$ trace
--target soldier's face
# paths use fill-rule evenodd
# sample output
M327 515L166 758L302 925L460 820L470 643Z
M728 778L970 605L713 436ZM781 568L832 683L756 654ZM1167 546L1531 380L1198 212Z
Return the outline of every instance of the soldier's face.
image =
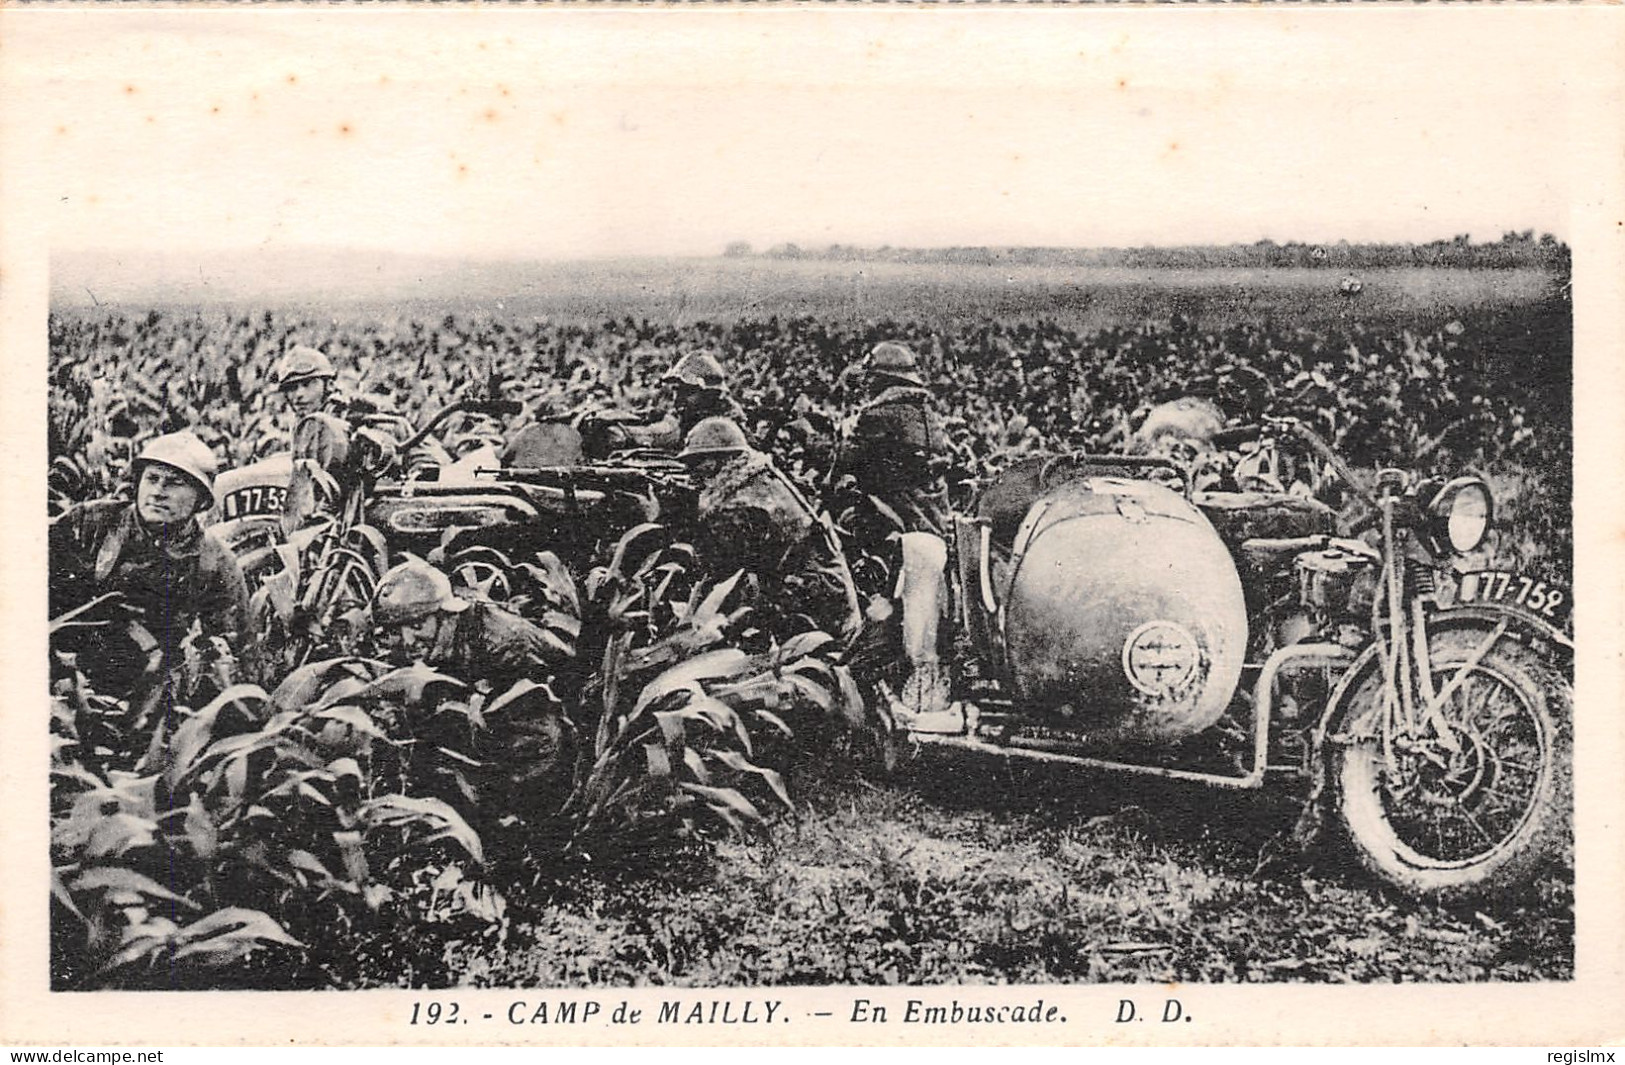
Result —
M414 661L425 657L432 650L439 628L439 613L436 612L417 622L403 625L394 630L393 642L398 652L407 659Z
M672 402L674 409L681 411L689 410L698 407L705 394L705 390L696 387L684 381L676 381L673 388Z
M198 485L177 469L150 461L145 467L138 482L136 499L138 516L149 524L166 525L182 521L196 513L201 495Z
M326 400L329 384L325 378L311 378L285 386L282 390L293 412L301 417L320 411Z
M733 457L729 454L700 456L688 459L688 467L694 479L703 484L715 479L724 465Z

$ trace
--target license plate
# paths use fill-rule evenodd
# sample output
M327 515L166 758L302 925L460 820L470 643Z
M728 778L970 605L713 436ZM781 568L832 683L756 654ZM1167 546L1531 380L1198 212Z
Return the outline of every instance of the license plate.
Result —
M1560 628L1567 628L1572 603L1567 589L1553 582L1506 570L1485 570L1467 573L1461 576L1457 599L1463 603L1488 603L1520 609L1543 618Z

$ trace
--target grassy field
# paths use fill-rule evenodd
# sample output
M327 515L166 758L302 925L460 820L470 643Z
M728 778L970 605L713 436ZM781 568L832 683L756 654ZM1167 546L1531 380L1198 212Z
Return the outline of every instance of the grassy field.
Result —
M514 907L511 930L502 944L446 942L419 964L458 983L480 986L706 986L900 984L1512 981L1562 979L1572 974L1572 914L1566 885L1552 878L1526 898L1500 899L1494 907L1438 907L1387 894L1352 874L1333 851L1302 857L1281 851L1279 834L1290 828L1295 810L1278 796L1225 794L1174 786L1124 788L1107 779L933 755L884 782L838 773L803 782L804 810L756 839L723 843L713 858L660 862L660 870L578 876Z
M1515 310L1547 298L1559 282L1539 269L1390 268L1359 272L1364 291L1354 298L1340 293L1341 269L1138 269L1036 265L945 265L875 261L790 260L758 258L630 259L571 262L450 261L352 253L248 254L183 262L167 257L61 260L52 268L54 305L303 305L344 321L372 319L385 312L430 318L448 313L489 314L521 321L538 316L587 323L625 316L672 324L805 314L834 323L892 320L951 325L967 321L1050 319L1079 332L1182 315L1209 329L1242 323L1312 327L1338 320L1427 330L1479 309Z

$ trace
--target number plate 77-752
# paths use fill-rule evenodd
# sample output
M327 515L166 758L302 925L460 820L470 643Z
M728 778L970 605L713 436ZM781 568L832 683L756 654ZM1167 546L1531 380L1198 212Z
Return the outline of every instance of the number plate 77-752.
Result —
M1505 570L1483 570L1461 575L1457 599L1463 603L1489 603L1518 608L1546 619L1560 628L1566 627L1570 611L1570 598L1566 589L1552 582Z

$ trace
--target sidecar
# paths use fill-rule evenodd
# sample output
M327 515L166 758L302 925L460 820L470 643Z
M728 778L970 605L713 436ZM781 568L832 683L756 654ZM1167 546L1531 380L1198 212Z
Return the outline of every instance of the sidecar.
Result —
M950 595L971 661L957 700L947 712L903 722L920 742L982 748L1006 755L1187 779L1233 787L1260 787L1272 762L1270 719L1285 674L1334 670L1354 660L1352 650L1319 642L1280 649L1280 634L1249 631L1265 599L1295 590L1272 588L1264 578L1271 560L1254 556L1259 546L1332 530L1333 512L1314 500L1278 493L1191 493L1181 466L1159 456L1037 456L1013 465L983 491L973 514L956 517Z

